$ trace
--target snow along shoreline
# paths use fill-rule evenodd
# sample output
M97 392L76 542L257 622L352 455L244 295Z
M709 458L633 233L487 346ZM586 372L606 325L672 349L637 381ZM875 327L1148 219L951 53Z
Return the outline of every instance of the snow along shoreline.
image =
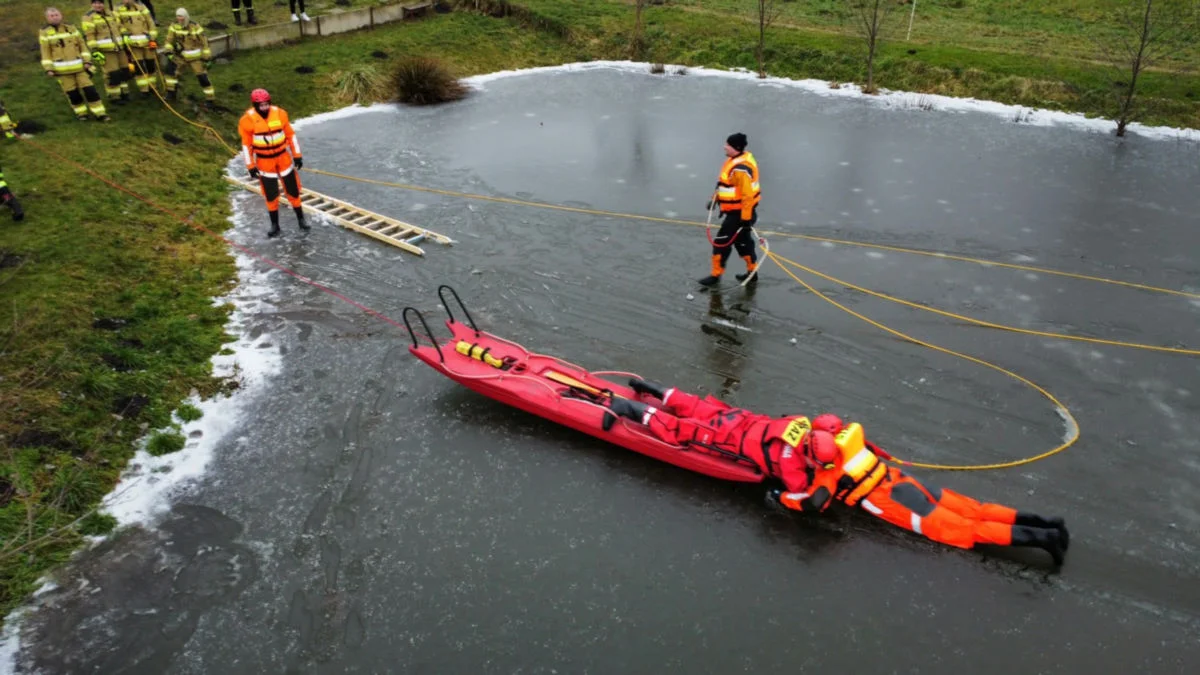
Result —
M984 113L1018 124L1036 126L1057 126L1077 130L1114 135L1116 122L1102 118L1088 118L1084 114L1028 107L972 98L964 98L881 89L874 95L864 94L859 85L844 82L836 89L830 88L830 82L816 79L798 80L771 76L761 79L753 72L743 69L726 70L665 64L665 73L651 75L649 62L617 61L589 61L552 66L500 71L463 78L460 82L477 90L485 90L488 83L507 78L536 75L608 70L641 74L651 78L680 77L677 71L686 70L686 77L717 77L747 81L766 86L789 88L829 98L857 99L879 107L897 109L923 109L931 112ZM1135 122L1128 125L1126 133L1153 140L1200 141L1200 130L1160 126L1148 126ZM350 117L369 110L393 109L396 103L379 103L368 106L355 105L306 118L293 125L297 127Z

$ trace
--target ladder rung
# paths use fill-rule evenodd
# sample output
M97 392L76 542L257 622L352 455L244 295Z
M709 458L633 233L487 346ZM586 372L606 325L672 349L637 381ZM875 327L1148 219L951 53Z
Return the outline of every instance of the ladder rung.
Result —
M405 243L415 245L422 242L427 236L425 232L421 232L415 236L405 240Z
M396 237L403 236L408 230L399 224L391 224L386 227L379 229L378 233ZM405 230L404 234L395 230Z

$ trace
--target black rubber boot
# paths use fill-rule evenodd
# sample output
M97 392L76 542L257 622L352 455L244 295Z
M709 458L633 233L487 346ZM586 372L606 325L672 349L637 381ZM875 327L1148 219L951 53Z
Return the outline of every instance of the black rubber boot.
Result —
M279 216L278 211L270 211L269 213L271 224L271 228L268 234L268 238L272 238L280 236L281 232L279 221Z
M1035 514L1027 512L1018 512L1014 524L1016 525L1041 528L1055 529L1059 531L1062 542L1062 548L1065 552L1069 547L1069 533L1065 526L1065 520L1061 517L1054 517L1048 518Z
M640 394L647 394L662 400L666 394L667 388L660 384L655 382L634 378L629 379L629 386L636 392Z
M21 221L25 215L19 201L13 196L5 203L12 210L12 219L15 221Z
M1014 525L1012 529L1012 546L1019 547L1034 547L1041 548L1049 553L1052 557L1056 566L1062 566L1064 558L1064 551L1063 538L1060 530L1052 528L1038 528L1020 525Z
M256 25L259 23L255 17L255 9L247 9L247 20L250 25Z
M699 283L704 286L712 286L716 284L720 281L720 277L712 275L711 275L699 280Z
M736 274L735 279L740 282L743 282L753 274L754 276L752 283L756 282L758 278L755 272L745 272L747 273Z
M611 411L615 414L635 421L641 423L645 414L649 407L647 404L640 402L618 397L614 397L610 404Z
M303 207L292 207L296 216L298 225L301 229L307 231L311 229L307 222L303 211Z

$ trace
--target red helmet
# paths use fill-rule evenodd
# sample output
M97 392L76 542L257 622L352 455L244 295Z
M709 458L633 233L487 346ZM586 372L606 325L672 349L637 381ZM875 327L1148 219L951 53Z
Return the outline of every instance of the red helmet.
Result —
M812 421L812 428L828 432L832 434L837 434L845 427L841 419L835 415L828 413L817 415Z
M259 88L252 91L251 96L251 101L255 104L270 101L270 95L266 89Z
M802 442L803 451L817 462L821 464L828 464L833 463L839 453L833 434L819 429L814 429L806 434Z

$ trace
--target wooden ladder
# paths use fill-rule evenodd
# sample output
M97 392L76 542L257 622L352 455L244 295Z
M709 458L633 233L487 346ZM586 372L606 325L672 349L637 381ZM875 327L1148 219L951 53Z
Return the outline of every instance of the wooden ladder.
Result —
M417 245L426 240L448 245L454 244L453 239L429 230L360 208L354 205L305 188L301 188L302 207L308 212L324 216L342 226L397 247L419 256L424 256L424 250ZM238 178L225 174L226 181L260 195L261 189L257 180L246 178Z

